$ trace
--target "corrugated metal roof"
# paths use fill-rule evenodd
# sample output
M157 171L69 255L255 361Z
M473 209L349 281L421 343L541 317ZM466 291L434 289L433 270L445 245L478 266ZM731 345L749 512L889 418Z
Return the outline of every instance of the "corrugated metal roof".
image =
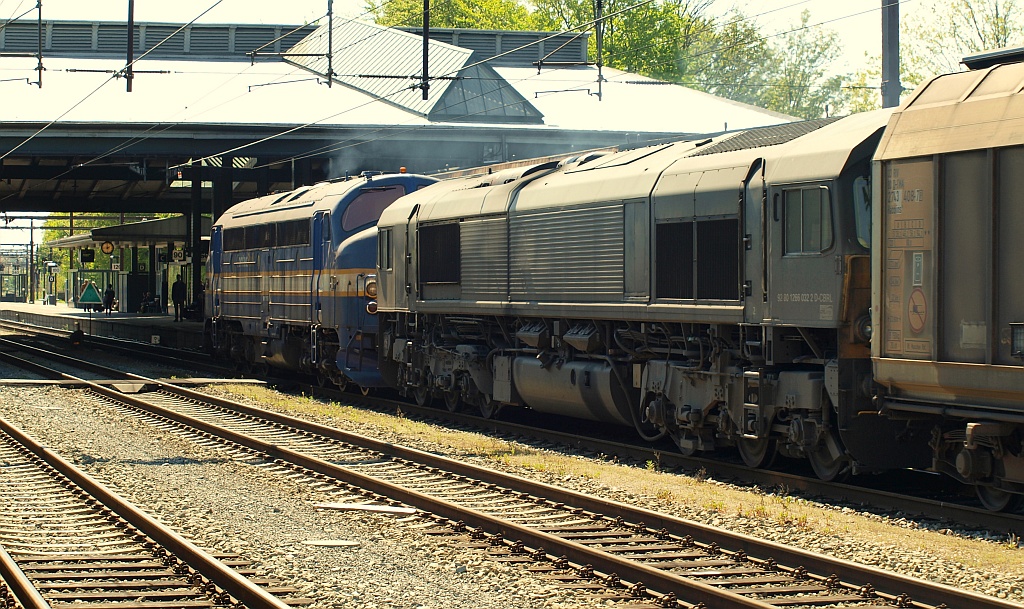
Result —
M329 23L323 25L289 50L285 57L286 61L325 77L333 70L333 80L391 104L434 120L453 120L452 111L463 117L471 114L473 122L541 122L542 115L492 69L474 65L472 61L473 51L434 40L428 40L429 68L430 79L427 99L423 99L421 84L423 51L422 37L408 32L350 19L335 20L332 37ZM493 81L481 88L480 82Z
M410 33L359 21L339 19L334 22L332 68L336 75L334 80L385 101L425 116L453 82L449 80L436 80L431 82L428 99L423 101L421 90L417 87L422 70L422 39ZM285 60L318 74L326 75L328 71L329 27L326 23L290 49ZM429 44L430 72L437 75L455 75L467 62L473 51L432 40ZM316 56L301 57L296 54L311 54Z

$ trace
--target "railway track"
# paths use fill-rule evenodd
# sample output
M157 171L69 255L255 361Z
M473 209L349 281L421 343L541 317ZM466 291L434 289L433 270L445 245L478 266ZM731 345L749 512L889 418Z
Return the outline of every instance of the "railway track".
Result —
M824 500L881 512L897 513L901 516L948 523L1006 534L1024 532L1024 514L992 512L976 505L974 496L957 496L955 486L947 479L922 473L889 473L878 482L873 476L860 476L852 483L828 482L794 471L754 469L737 462L678 454L672 445L654 446L562 431L550 423L549 417L539 422L530 421L524 424L504 420L488 419L461 411L453 412L381 395L364 395L321 387L292 379L267 379L266 382L297 386L303 395L316 395L366 406L384 412L401 412L403 416L412 416L535 443L540 442L563 450L584 451L596 455L614 456L619 462L654 463L666 471L696 472L722 480L731 480L743 485L784 489L788 493L797 492ZM105 339L97 337L95 343L106 354L112 352L138 358L140 351L148 361L204 371L213 376L237 373L209 361L205 356L167 348L117 339ZM27 332L48 329L28 324L0 320L0 325ZM175 383L209 384L213 379L179 380ZM65 338L66 332L56 331L45 335ZM937 485L947 490L937 493L932 487ZM234 382L263 382L237 378Z
M613 457L620 463L653 464L664 471L700 472L706 476L764 488L779 488L829 501L882 511L898 512L904 516L956 523L989 531L1007 533L1024 531L1024 514L993 512L974 505L974 497L952 495L955 485L945 478L920 472L906 472L886 475L882 480L892 482L876 485L873 476L863 476L850 483L828 482L792 471L755 469L738 462L678 454L671 445L653 446L564 431L559 427L484 418L477 415L416 404L382 396L364 396L305 385L300 392L362 405L384 413L401 412L404 417L414 417L518 440L570 451ZM915 495L915 491L928 484L942 486L947 492Z
M612 456L621 462L652 463L667 471L693 472L723 480L770 489L782 489L787 493L797 492L814 498L897 516L1009 534L1024 530L1024 514L994 513L976 505L974 496L963 496L948 479L919 472L890 473L878 479L872 476L862 476L849 483L825 482L797 471L752 469L736 461L679 455L672 446L652 446L642 443L623 442L598 436L564 432L547 418L522 424L512 421L487 419L460 411L452 412L383 396L367 396L325 388L290 379L266 379L266 382L295 386L305 395L317 395L356 403L385 412L402 412L403 416L411 416L474 429L515 439L599 455ZM175 383L209 384L238 373L209 362L203 355L130 341L89 337L103 355L123 354L137 358L141 352L145 360L210 373L210 378L178 379ZM66 332L20 323L0 320L0 327L8 323L12 329L65 339ZM252 379L235 379L234 382L265 382Z
M249 562L234 555L210 555L107 490L104 486L7 422L0 418L0 574L9 587L10 598L26 609L60 608L97 609L144 607L210 607L233 604L253 608L280 609L309 602L295 595L299 591L268 579L247 579L255 574Z
M125 394L104 385L87 383L90 389L115 406L147 418L163 428L173 428L201 443L231 451L232 457L308 480L313 486L336 488L334 501L322 505L322 509L418 509L432 516L425 524L467 546L483 548L500 560L523 563L556 581L604 599L630 598L646 606L675 607L835 607L967 607L985 609L1020 607L998 599L906 577L769 542L752 539L704 525L512 476L209 396L165 382L125 374L123 382L141 386L138 393Z

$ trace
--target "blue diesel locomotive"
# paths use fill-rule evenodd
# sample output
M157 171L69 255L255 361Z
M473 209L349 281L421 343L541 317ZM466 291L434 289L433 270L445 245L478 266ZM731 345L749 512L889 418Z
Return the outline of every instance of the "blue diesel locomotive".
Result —
M350 381L365 389L382 385L376 359L376 285L374 274L377 235L375 225L382 211L398 198L436 181L432 178L405 173L389 174L366 172L357 178L330 181L248 200L231 207L213 224L206 276L205 314L209 344L215 355L235 361L245 371L258 371L269 366L314 375L322 385L330 383L343 387Z

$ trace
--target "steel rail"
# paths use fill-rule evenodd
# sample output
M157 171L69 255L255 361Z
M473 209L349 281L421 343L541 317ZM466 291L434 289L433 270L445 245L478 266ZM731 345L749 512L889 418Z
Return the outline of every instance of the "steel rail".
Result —
M165 391L199 403L209 403L250 416L352 444L401 459L544 497L591 512L643 523L651 529L664 528L675 534L691 535L705 543L712 542L732 550L741 550L751 555L767 555L787 564L803 566L815 573L834 573L845 583L854 587L870 585L881 593L907 593L916 601L937 606L956 598L968 603L972 609L1021 609L1019 605L985 595L912 578L865 565L834 559L824 555L715 528L700 523L498 472L415 449L401 446L201 393L167 383L155 382ZM738 607L766 605L744 605L737 595L722 596L720 590L711 592L698 582L606 555L576 543L505 521L497 521L481 513L365 476L342 467L174 412L100 386L106 395L122 401L128 400L149 412L227 439L249 448L421 508L453 520L462 520L484 529L498 529L505 537L543 548L557 546L572 560L639 581L662 592L672 592L717 606L724 601Z
M778 486L842 502L867 505L875 509L900 511L907 515L949 521L958 525L1014 534L1024 528L1024 518L1007 513L995 512L951 501L910 496L899 492L891 492L860 485L821 481L811 477L779 471L754 469L720 460L693 456L687 457L677 454L674 447L662 449L593 438L587 438L588 447L599 452L621 455L640 460L657 461L661 466L702 469L710 476L728 476L749 483L766 486ZM570 446L578 445L580 439L568 433L502 421L493 421L462 413L449 412L442 409L418 406L412 403L345 393L346 398L375 406L385 403L435 419L476 426L490 431L525 434ZM107 337L89 336L90 342L128 353L134 353L141 349L154 361L177 365L185 363L175 352L193 358L188 364L213 372L222 373L228 369L210 362L197 362L194 358L203 354ZM66 337L66 331L10 320L0 320L0 327L5 325ZM309 385L309 392L335 397L342 392Z
M51 609L50 605L42 596L13 559L0 544L0 580L6 583L10 591L24 609ZM0 606L4 599L0 598Z
M285 448L151 404L141 399L116 393L97 386L108 396L150 413L263 453L274 459L281 460L416 507L454 521L460 521L483 530L496 531L506 538L518 540L537 548L554 548L570 560L608 572L664 593L672 592L693 602L703 602L715 607L733 607L747 609L772 609L772 605L625 559L546 533L415 491ZM384 452L394 452L395 446L373 441Z
M847 483L827 482L813 477L780 471L757 469L721 460L693 456L687 457L675 452L673 446L665 449L590 437L582 438L577 434L505 421L500 421L463 413L455 413L445 410L382 397L364 396L345 393L345 399L380 410L382 406L401 409L404 416L415 414L438 421L476 427L483 432L515 434L561 444L565 446L633 459L639 462L657 462L660 468L702 469L710 477L730 477L745 483L771 487L780 487L846 503L866 505L879 510L894 510L935 520L946 520L961 525L1008 533L1024 530L1024 517L946 501L919 497ZM308 391L319 391L336 398L335 391L311 386ZM942 478L943 482L952 482L952 478ZM940 474L929 474L938 479Z
M683 535L692 534L702 540L751 554L769 555L791 565L800 565L818 573L834 573L846 584L857 587L869 584L881 593L907 593L916 601L938 606L953 598L961 599L976 609L1021 609L1019 605L988 596L916 579L868 566L836 560L824 555L771 542L758 540L691 521L612 501L598 499L591 496L464 463L415 449L403 447L285 415L253 407L138 375L123 373L129 379L140 381L194 402L211 404L250 416L356 445L402 459L549 498L584 510L643 523L650 528L664 528ZM541 547L559 544L572 559L642 582L656 582L657 589L693 598L690 593L703 597L706 586L698 582L606 555L570 541L504 521L498 524L489 516L374 479L318 459L246 436L157 406L98 384L86 382L96 393L154 414L232 441L246 447L416 506L454 520L462 520L484 529L498 529L503 535ZM731 602L733 597L750 601L737 595L721 596L721 591L714 588L708 603Z
M43 446L0 416L0 428L31 452L47 463L132 525L179 557L201 574L251 609L288 609L288 605L242 576L183 537L123 500L93 478L64 459L59 455ZM93 390L103 387L89 383Z

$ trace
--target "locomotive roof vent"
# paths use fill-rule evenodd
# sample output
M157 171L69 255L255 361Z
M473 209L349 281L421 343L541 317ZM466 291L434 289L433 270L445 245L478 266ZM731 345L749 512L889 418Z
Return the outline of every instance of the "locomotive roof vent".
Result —
M360 172L360 176L364 178L368 181L372 180L373 176L382 175L384 171L372 171L368 170Z

